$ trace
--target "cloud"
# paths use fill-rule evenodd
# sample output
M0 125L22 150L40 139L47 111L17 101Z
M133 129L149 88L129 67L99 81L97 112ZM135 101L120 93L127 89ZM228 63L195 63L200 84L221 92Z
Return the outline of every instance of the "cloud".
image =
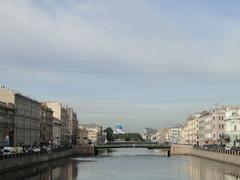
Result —
M236 102L233 97L238 97L239 84L236 83L240 76L239 70L240 66L239 55L239 33L240 27L238 14L230 15L225 13L223 5L218 8L223 9L220 13L216 7L207 2L173 1L169 2L150 0L127 0L118 1L86 0L78 1L56 0L51 1L45 0L40 1L34 0L17 1L1 0L0 8L0 81L6 85L37 96L41 99L52 99L73 103L84 119L104 122L105 119L117 119L120 115L125 123L139 121L140 127L146 126L145 120L149 117L149 123L153 125L173 123L191 113L217 101L226 102ZM172 115L171 107L176 108L176 114ZM110 101L110 104L104 104L104 101ZM129 126L134 129L134 125L130 123ZM230 98L226 92L232 93ZM165 118L159 119L163 113ZM177 115L184 113L181 118ZM92 101L91 106L86 103ZM124 105L118 102L125 101ZM163 107L167 105L170 109Z
M170 15L160 4L158 8L154 8L154 1L107 1L103 4L102 1L42 1L9 1L3 0L0 5L0 21L2 25L0 32L1 62L6 58L23 58L27 61L46 61L61 62L67 60L77 64L83 60L107 60L111 62L125 62L133 69L139 69L143 71L149 71L163 69L167 67L184 71L194 69L201 67L209 68L211 71L214 67L223 68L226 64L227 57L230 68L239 67L239 63L237 59L239 40L237 33L239 30L239 23L231 19L224 17L215 17L208 14L190 14L189 9L183 15L184 21L179 20L178 16L183 12L178 9L177 13ZM198 12L202 11L197 9Z

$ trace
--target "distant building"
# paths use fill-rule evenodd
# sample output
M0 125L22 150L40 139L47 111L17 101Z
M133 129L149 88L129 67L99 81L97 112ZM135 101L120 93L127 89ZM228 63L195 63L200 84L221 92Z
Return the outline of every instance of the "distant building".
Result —
M159 129L156 134L156 141L160 143L168 143L169 141L169 129L171 128L162 128L164 129Z
M143 139L147 141L156 141L156 137L157 129L151 128L146 127L144 130Z
M53 110L53 114L54 118L58 119L60 120L62 124L61 131L61 135L60 140L61 138L61 144L71 143L71 136L69 127L70 127L69 123L68 112L68 106L66 104L55 102L46 102L47 106L51 108Z
M67 128L68 130L68 138L70 142L75 144L76 142L77 131L78 125L77 113L72 109L74 108L67 108L68 120Z
M88 133L87 132L87 136L90 141L95 144L103 143L106 140L102 139L104 138L103 129L102 131L102 126L95 124L80 124L79 126L86 129Z
M176 127L172 128L169 128L168 133L168 138L169 142L175 144L179 144L180 142L180 137L181 127Z
M75 144L77 143L78 129L78 122L79 124L77 116L77 112L73 112L72 127L72 143Z
M116 126L116 127L113 131L114 134L125 134L125 132L122 124L118 123Z
M81 126L79 126L77 136L77 144L81 144L82 145L83 144L87 144L88 142L88 133L87 129Z

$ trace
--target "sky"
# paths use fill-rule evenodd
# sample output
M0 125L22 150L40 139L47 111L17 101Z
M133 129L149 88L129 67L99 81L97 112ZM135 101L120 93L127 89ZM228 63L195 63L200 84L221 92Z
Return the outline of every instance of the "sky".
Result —
M203 0L199 1L187 0L53 0L0 0L0 84L24 93L41 101L56 101L66 103L77 111L80 123L96 123L101 124L105 127L114 127L118 122L122 123L127 131L136 132L142 132L144 127L163 128L182 124L190 114L222 105L240 105L240 52L240 1L214 0Z

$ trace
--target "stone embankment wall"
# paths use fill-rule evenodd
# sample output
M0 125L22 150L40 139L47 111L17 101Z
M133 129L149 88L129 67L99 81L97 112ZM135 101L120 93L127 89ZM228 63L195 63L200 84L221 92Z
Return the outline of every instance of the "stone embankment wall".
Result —
M225 163L231 164L234 165L240 166L240 154L238 152L232 151L219 150L211 151L202 150L196 149L192 149L191 154L192 155L199 157L205 158L218 161Z
M95 149L93 145L77 145L75 146L74 147L74 151L75 155L86 156L90 156L95 155Z
M90 156L95 155L94 147L91 145L79 146L81 145L77 145L72 148L67 150L56 152L44 154L34 155L30 155L18 157L14 157L6 159L1 159L0 162L0 173L3 172L11 171L17 169L28 167L33 165L37 165L42 163L59 159L76 155L84 156L85 155Z
M240 166L240 152L233 151L219 150L208 150L196 149L194 148L190 145L172 145L171 150L171 155L190 155L208 159L217 161L234 165Z
M171 155L190 155L192 151L193 148L192 145L184 145L175 144L171 145Z

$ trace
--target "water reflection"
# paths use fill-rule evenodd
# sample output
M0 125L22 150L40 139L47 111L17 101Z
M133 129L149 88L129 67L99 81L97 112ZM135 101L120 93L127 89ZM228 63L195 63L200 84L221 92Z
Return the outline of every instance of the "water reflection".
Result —
M240 168L235 166L229 165L222 163L204 159L200 158L192 157L188 157L188 160L186 166L186 170L192 179L197 180L216 180L214 179L221 180L240 180Z
M0 179L3 180L23 180L21 179L30 180L69 180L76 179L78 171L77 168L76 164L73 160L69 159L65 159L61 160L58 160L51 163L45 163L29 168L18 170L13 172L0 174Z
M78 158L80 157L71 158L55 161L51 163L46 163L33 167L9 173L0 174L0 180L6 180L13 179L20 180L24 179L29 180L74 180L78 179L91 180L97 179L112 180L136 180L143 180L147 179L156 180L211 180L240 180L240 168L238 167L200 158L188 156L173 156L169 158L165 155L165 152L159 152L159 150L133 149L116 149L112 150L103 150L97 158Z

